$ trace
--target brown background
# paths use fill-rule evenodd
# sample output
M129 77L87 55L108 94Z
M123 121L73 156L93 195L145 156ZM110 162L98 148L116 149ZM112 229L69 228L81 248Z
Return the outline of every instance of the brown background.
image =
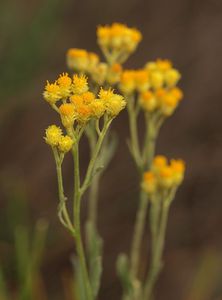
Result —
M185 97L175 114L163 125L158 142L157 152L172 157L182 157L187 163L186 178L171 209L165 252L165 266L156 290L157 300L222 300L221 230L222 220L221 216L222 202L221 196L222 182L222 74L222 0L216 0L157 0L140 1L136 0L122 1L86 1L36 1L6 1L0 0L0 41L0 99L1 103L0 136L0 184L1 190L0 209L2 240L7 239L7 231L3 222L7 203L15 194L27 198L32 223L42 216L50 221L49 241L43 264L44 276L48 290L59 295L61 276L70 265L69 258L74 248L73 242L60 226L56 216L57 192L54 162L50 152L43 141L44 130L51 122L57 122L56 116L42 98L42 92L46 79L54 80L58 73L66 71L65 58L66 50L71 47L86 48L100 53L96 43L95 32L97 24L109 24L115 21L122 22L141 30L144 38L137 51L125 65L130 68L141 67L145 62L158 58L167 58L172 60L177 68L183 73L180 85L184 92ZM113 124L113 130L118 131L119 148L102 181L99 209L99 229L105 241L104 274L99 300L120 299L120 286L115 274L115 261L118 253L129 249L137 202L137 178L134 166L126 145L126 140L128 135L127 116L125 111ZM64 171L66 178L66 190L71 193L72 167L70 159L67 159ZM83 141L81 152L83 171L88 159L88 145ZM144 240L144 260L146 256L148 239ZM194 296L194 287L198 287L199 297ZM206 287L207 291L202 296L200 291ZM83 208L83 219L86 205L84 199ZM141 126L141 137L144 130ZM57 299L55 295L51 299Z

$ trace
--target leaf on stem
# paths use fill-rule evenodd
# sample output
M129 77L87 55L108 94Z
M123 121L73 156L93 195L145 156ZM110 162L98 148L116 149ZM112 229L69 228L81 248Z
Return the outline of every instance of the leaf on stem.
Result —
M103 242L101 238L94 227L90 221L86 225L86 232L88 240L87 241L88 245L87 250L88 248L89 266L89 271L90 281L94 298L96 299L99 289L101 280L102 268L102 260Z

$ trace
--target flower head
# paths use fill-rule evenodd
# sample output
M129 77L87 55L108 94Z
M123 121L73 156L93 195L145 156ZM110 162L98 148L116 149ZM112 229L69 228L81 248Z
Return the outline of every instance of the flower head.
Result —
M150 85L149 81L149 77L148 72L144 69L139 69L141 70L136 70L134 74L134 78L136 87L138 92L142 92L146 91L149 87Z
M82 94L88 91L88 86L87 77L84 75L74 75L73 78L73 85L72 90L74 94Z
M45 100L51 104L51 105L54 104L61 99L60 90L60 88L57 82L53 83L49 83L47 80L47 83L45 87L45 91L43 92L43 96Z
M145 69L149 72L150 80L151 87L154 89L165 88L171 88L175 86L177 84L181 77L181 75L177 69L173 68L172 64L173 63L168 60L158 59L155 61L149 62L145 65Z
M64 103L66 104L62 104L59 108L59 110L62 122L64 126L65 127L67 128L72 126L74 122L76 115L75 106L71 103Z
M172 114L175 110L178 104L182 97L182 91L181 93L179 89L172 89L174 90L169 90L165 93L159 98L160 104L160 109L163 115L168 116L172 115Z
M59 143L60 139L62 135L62 131L59 126L54 125L52 125L48 127L45 132L45 138L44 138L47 144L48 144L53 147L57 146Z
M101 101L101 99L96 99L91 103L90 108L91 106L92 116L94 116L94 117L99 119L105 112L106 108L104 101Z
M135 71L133 70L125 70L121 75L119 89L125 94L129 94L133 93L136 87L135 80Z
M99 85L103 85L107 78L108 66L106 63L100 63L92 70L91 75L93 80Z
M117 116L121 110L125 108L126 104L126 102L124 98L120 95L114 93L113 90L109 89L110 90L105 90L101 88L100 92L99 93L99 99L104 102L107 114L113 117Z
M87 51L83 49L72 48L68 50L67 55L67 64L70 69L73 69L77 71L86 71L88 67L88 55Z
M73 140L67 135L65 136L61 136L58 144L58 148L61 152L65 153L71 150L73 144Z
M185 169L185 164L181 159L177 160L173 159L169 163L166 157L161 155L157 155L153 160L150 171L144 173L142 184L143 189L149 194L162 192L163 191L169 191L178 187L181 183L183 181Z
M173 178L174 184L178 185L183 181L185 169L185 164L183 160L171 160L171 167L173 171Z
M143 176L142 187L146 193L152 194L156 191L157 185L157 180L155 175L152 171L148 171L146 172L145 172Z
M152 112L157 108L158 103L156 98L153 92L149 90L140 94L140 96L139 100L140 104L145 111Z
M141 40L142 39L142 35L137 29L131 28L119 23L114 23L110 26L99 26L97 30L97 38L98 42L102 49L106 48L109 52L113 50L121 52L123 54L129 54L133 52L136 48L138 44Z
M120 81L120 77L122 72L122 66L120 64L116 63L114 63L108 71L106 80L109 84L113 85L119 82Z
M85 123L89 120L92 115L92 111L90 106L83 103L83 104L77 106L76 109L76 120L80 123Z
M58 85L59 87L59 91L60 97L61 99L65 99L70 96L71 92L72 80L68 75L68 73L62 73L57 80Z
M120 90L125 94L131 94L136 91L140 92L144 92L147 91L150 85L149 80L149 75L146 69L140 69L138 70L125 70L122 74L121 78L120 79Z
M89 52L84 49L72 48L67 51L67 64L69 68L79 72L90 73L96 66L99 62L99 58L98 55L93 52Z

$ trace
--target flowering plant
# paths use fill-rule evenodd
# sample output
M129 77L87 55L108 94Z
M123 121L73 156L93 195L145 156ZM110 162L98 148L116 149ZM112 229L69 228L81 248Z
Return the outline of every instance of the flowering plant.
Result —
M97 30L97 40L105 58L105 62L101 62L97 54L83 49L72 48L67 51L67 65L74 75L70 76L66 73L61 74L54 83L47 83L43 94L44 98L59 115L65 130L65 136L59 126L52 125L47 128L45 139L52 149L56 164L58 178L59 196L58 216L61 222L75 239L80 268L81 286L81 299L96 299L98 294L101 271L102 242L97 229L97 204L101 170L101 162L106 167L114 152L115 141L108 134L108 130L113 120L126 105L128 111L130 136L129 149L135 163L140 179L139 185L140 189L139 202L134 229L130 254L120 254L117 261L117 271L123 286L123 300L148 300L153 299L153 289L162 267L162 258L169 207L173 200L176 192L184 177L185 165L182 160L171 160L169 164L165 156L155 156L155 147L160 128L166 119L171 116L183 97L183 92L176 86L181 76L170 61L160 59L146 63L144 67L136 70L124 70L122 65L135 50L142 39L142 34L137 30L115 22L110 26L99 26ZM64 194L62 170L62 165L65 154L70 150L72 154L74 163L74 181L73 216L71 217L66 205L67 199ZM141 244L145 228L147 213L149 209L149 221L151 233L151 243L150 268L144 277L139 274ZM87 136L90 146L91 158L84 179L80 183L79 150L80 141L83 134ZM86 246L87 260L82 241L80 216L81 200L88 187L90 187L89 202L89 211L86 229ZM138 139L138 119L141 112L144 117L145 130L142 144ZM114 93L113 87L117 88L122 95Z

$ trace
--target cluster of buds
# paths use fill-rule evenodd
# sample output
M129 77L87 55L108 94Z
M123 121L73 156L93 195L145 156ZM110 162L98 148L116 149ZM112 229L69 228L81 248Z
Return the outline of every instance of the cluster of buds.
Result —
M67 73L60 75L58 79L53 83L47 82L44 93L43 94L44 98L60 115L62 123L67 129L73 127L74 123L79 125L83 125L87 123L90 119L98 119L105 115L111 118L113 118L118 115L121 110L125 107L126 103L124 99L121 95L115 94L112 89L107 90L101 89L97 97L91 92L89 90L87 78L83 75L74 75L72 79ZM56 104L61 101L58 105Z
M145 172L143 176L142 187L144 191L148 193L152 200L152 196L158 194L165 192L169 192L176 189L180 185L184 178L185 166L184 162L181 160L176 160L172 159L169 164L166 157L158 155L154 159L150 171Z
M114 54L116 61L123 63L131 53L135 51L137 47L139 42L141 41L142 37L141 33L136 29L128 27L122 24L114 23L110 26L99 26L97 30L97 40L107 59L111 58Z
M77 72L80 74L86 74L94 82L99 85L104 85L104 83L108 83L110 85L115 85L120 81L120 77L122 72L122 66L118 63L114 63L109 66L106 62L101 62L97 54L93 53L94 52L89 52L83 49L72 48L67 51L67 64L70 70Z
M73 143L73 139L72 139L67 135L64 136L62 132L61 128L55 125L50 125L46 130L45 136L45 140L47 144L54 148L57 148L58 151L62 153L65 153L71 150Z
M136 92L139 94L139 102L144 111L149 113L153 113L164 116L170 116L174 111L178 105L183 96L182 90L176 86L181 76L179 72L173 67L171 62L167 60L161 60L159 59L155 62L150 62L146 64L144 69L140 70L126 70L122 73L120 82L119 87L122 92L126 95L130 95Z
M96 68L99 63L99 58L97 54L93 52L89 52L84 49L72 48L67 51L67 64L70 69L76 72L89 74Z
M140 93L143 92L147 91L150 86L149 81L148 72L144 69L141 69L137 70L124 70L121 75L120 81L119 88L123 93L123 94L130 95L136 92Z

